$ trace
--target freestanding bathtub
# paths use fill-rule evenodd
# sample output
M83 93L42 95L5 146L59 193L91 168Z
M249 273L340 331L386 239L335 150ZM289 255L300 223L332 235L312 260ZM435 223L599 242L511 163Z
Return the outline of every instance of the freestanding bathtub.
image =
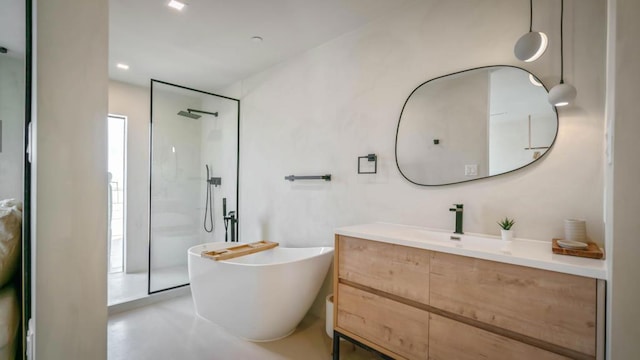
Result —
M217 261L201 257L201 252L221 249L227 247L229 243L208 243L191 247L188 251L188 266L192 295L198 315L217 324L236 336L252 341L271 341L285 337L293 332L314 301L325 278L333 256L333 247L297 248L286 248L280 247L224 261Z

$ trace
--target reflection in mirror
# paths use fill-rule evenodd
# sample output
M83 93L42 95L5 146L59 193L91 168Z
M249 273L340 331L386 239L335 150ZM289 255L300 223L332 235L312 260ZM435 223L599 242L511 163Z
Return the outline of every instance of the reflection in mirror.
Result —
M2 6L0 13L0 199L14 199L23 200L23 138L25 123L25 55L26 51L25 40L25 3L18 1L12 1L6 6Z
M432 79L422 84L413 91L405 103L399 120L396 137L396 160L398 168L403 176L413 183L426 186L451 184L499 175L521 168L541 158L553 144L557 133L558 123L555 108L548 103L546 89L535 81L535 77L521 69L509 66L492 66L468 70Z
M31 46L27 44L27 37L30 37L30 12L26 9L27 0L8 0L0 2L0 201L14 199L23 204L21 217L23 229L30 229L30 203L27 199L30 193L30 168L25 159L25 128L30 117L29 108L31 87L27 79L31 74L29 59ZM6 211L16 205L7 202L3 208L3 215L0 221L0 231L3 245L0 254L3 281L2 288L0 318L2 318L2 345L0 349L0 359L22 359L25 352L26 327L23 320L31 318L31 272L23 269L29 269L31 256L29 231L20 232L20 226L15 227L16 211Z
M151 85L152 97L151 180L150 222L149 294L189 283L187 264L187 251L189 247L208 242L224 241L226 228L223 219L223 198L226 198L227 211L237 211L237 193L239 100L224 97L153 80Z

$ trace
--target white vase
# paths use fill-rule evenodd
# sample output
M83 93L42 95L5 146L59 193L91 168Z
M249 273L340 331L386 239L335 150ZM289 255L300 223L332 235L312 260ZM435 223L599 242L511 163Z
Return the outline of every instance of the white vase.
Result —
M513 231L514 230L507 230L501 229L501 234L502 240L507 241L512 241L514 236Z
M333 294L329 294L326 298L326 316L325 320L326 320L325 328L327 335L331 338L333 338Z

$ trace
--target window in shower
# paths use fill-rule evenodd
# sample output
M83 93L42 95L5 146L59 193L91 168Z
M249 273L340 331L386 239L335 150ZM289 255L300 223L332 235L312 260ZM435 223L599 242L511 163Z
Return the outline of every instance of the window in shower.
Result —
M109 115L108 120L108 230L108 271L111 273L123 272L124 268L125 224L125 171L126 143L126 116Z

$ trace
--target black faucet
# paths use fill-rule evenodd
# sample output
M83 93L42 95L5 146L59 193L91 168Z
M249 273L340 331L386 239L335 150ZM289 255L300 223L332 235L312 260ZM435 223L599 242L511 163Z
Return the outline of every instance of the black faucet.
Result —
M230 233L231 237L230 242L237 242L237 236L236 229L238 221L235 211L229 211L227 214L226 199L227 198L223 198L222 200L224 227L225 225L225 242L229 241L228 234L230 224Z
M237 242L236 229L237 223L238 221L235 214L235 211L229 211L227 216L224 217L225 227L225 241L226 243L228 239L227 236L227 229L230 228L230 242Z
M454 233L459 234L463 234L463 204L454 204L455 208L451 208L448 210L455 212L456 214L455 230Z

